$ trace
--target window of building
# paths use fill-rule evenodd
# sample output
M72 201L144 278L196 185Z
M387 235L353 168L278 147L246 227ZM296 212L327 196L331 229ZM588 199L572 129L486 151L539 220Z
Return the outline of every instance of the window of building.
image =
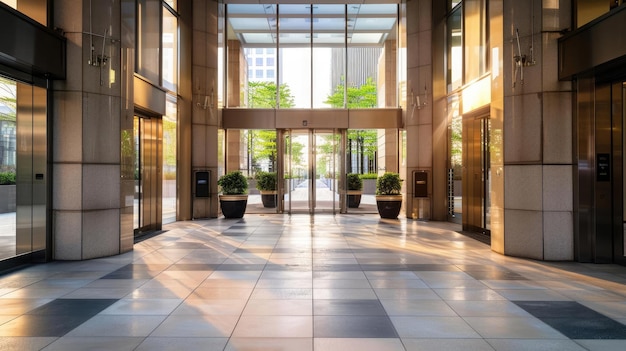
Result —
M263 70L256 70L255 78L264 78L263 74Z
M275 71L272 69L266 71L266 78L273 78L271 79L275 78Z
M155 20L161 17L161 0L137 0L137 33L136 72L151 82L156 85L160 85L160 73L161 57L160 53L161 37L161 21Z
M45 26L47 26L47 20L48 0L27 0L29 1L21 0L0 0L1 2L14 9Z
M466 84L478 78L487 72L487 42L488 28L486 0L463 0L464 14L463 22L464 54L464 73L465 77L464 82Z
M268 108L275 106L278 99L280 108L369 108L398 106L397 89L398 72L396 68L398 4L289 4L271 5L251 4L227 4L227 26L229 53L228 77L251 77L241 71L247 69L237 62L244 62L246 55L263 55L266 73L265 78L255 75L257 81L226 82L229 87L228 106ZM243 53L244 57L238 56L237 51Z
M262 68L263 64L263 60L264 62L263 58L259 57L255 59L255 65L257 66L261 66Z
M626 3L625 1L621 0L597 1L599 0L575 0L574 3L575 12L576 28L579 28L610 11L610 10Z
M463 54L462 50L463 46L462 17L462 5L454 9L454 11L448 16L447 23L447 72L446 76L447 80L447 91L451 92L461 87L462 86L463 70Z
M172 12L168 6L164 6L163 11L162 40L162 86L170 91L175 92L177 91L178 64L178 21L175 13Z

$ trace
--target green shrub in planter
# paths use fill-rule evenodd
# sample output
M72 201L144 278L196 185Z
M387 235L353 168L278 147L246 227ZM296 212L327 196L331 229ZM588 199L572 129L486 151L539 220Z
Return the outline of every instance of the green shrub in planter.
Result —
M401 189L402 181L398 173L387 172L377 179L376 190L376 196L377 206L379 214L382 218L396 219L401 209L402 203Z
M360 204L362 195L363 182L359 175L354 173L348 173L347 176L347 200L349 208L358 208Z
M400 175L398 173L386 172L382 176L378 177L376 186L377 188L376 195L397 195L401 194L402 179L400 179Z
M219 178L217 183L221 188L222 193L225 195L237 195L246 194L248 187L248 183L246 177L239 171L234 171L228 173L224 175Z
M359 174L352 173L348 173L350 174L347 174L347 190L362 190L363 186L363 182Z
M265 191L276 191L276 176L277 178L276 172L266 172L262 171L255 174L255 178L257 182L256 186L258 190Z
M16 182L16 174L12 172L0 172L0 185L14 185Z
M261 195L261 199L264 207L269 208L275 208L277 205L277 174L274 172L265 172L261 171L256 174L255 178L257 182L256 186L258 190L260 190Z

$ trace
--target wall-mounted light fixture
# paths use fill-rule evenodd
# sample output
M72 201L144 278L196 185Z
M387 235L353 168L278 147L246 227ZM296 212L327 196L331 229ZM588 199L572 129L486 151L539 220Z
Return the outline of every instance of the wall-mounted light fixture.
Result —
M214 91L212 88L211 91L210 95L205 95L203 103L199 102L196 105L201 108L205 110L210 107L211 108L213 108L214 100L213 95L214 97Z
M513 88L515 88L519 71L520 85L524 85L524 67L532 66L536 64L534 53L534 22L535 18L534 13L534 1L531 1L531 42L529 48L529 54L527 55L522 53L520 42L519 34L519 30L517 27L515 30L515 37L517 49L517 55L514 55L513 58L515 62L515 68L513 84Z
M412 88L411 90L411 96L410 103L413 108L421 109L423 107L427 105L427 88L425 84L424 89L423 96L421 99L419 94L415 94L413 90Z

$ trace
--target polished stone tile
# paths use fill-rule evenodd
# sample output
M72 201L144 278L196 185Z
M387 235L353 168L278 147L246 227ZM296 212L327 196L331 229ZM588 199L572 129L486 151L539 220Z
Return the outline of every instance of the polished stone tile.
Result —
M4 351L20 351L41 350L46 346L58 339L55 337L0 337L0 349Z
M221 338L230 336L237 323L239 316L233 315L171 315L162 322L151 335L157 337L214 337Z
M588 348L580 345L576 342L569 340L534 339L488 339L489 344L497 351L522 350L545 351L574 351L593 350L592 348ZM609 351L612 349L607 347L597 350ZM623 344L621 346L623 350Z
M252 337L257 338L261 337L268 338L300 338L302 337L311 338L313 334L313 316L241 316L231 337L238 338L245 338Z
M243 312L243 315L260 316L310 316L314 314L312 300L308 299L297 299L293 300L279 299L275 300L267 299L262 300L252 300L248 301Z
M452 316L456 318L457 314L445 301L425 300L402 299L385 299L380 301L389 316Z
M452 339L463 338L480 338L480 335L460 317L450 317L398 316L390 316L391 320L401 338L448 338Z
M147 337L134 351L169 351L192 350L215 351L223 351L229 338L205 338L201 337L187 338L163 337Z
M131 316L123 315L98 315L90 319L68 333L67 336L71 337L80 336L90 336L141 337L147 337L154 329L160 325L167 316L165 315L157 316L135 315Z
M314 338L397 338L398 335L388 316L372 316L368 315L348 316L344 315L320 316L314 316Z
M62 337L57 340L45 348L46 351L70 351L93 350L109 350L130 351L135 349L144 339L143 337Z
M626 339L626 326L591 309L576 302L571 301L518 301L514 303L519 306L563 334L572 339Z
M30 315L78 315L90 317L100 312L115 303L118 300L110 299L56 299L27 313Z
M418 339L406 338L401 338L406 351L429 351L433 350L456 351L494 351L494 349L487 341L480 339L432 339L422 338ZM531 351L536 349L527 349Z
M206 299L188 298L177 306L171 315L240 315L246 305L247 300L243 299Z
M317 299L313 301L313 312L315 316L324 316L322 315L331 316L388 316L382 304L378 300L374 299L370 300L347 299L331 300L333 299L325 300L319 300Z
M302 351L313 351L313 339L311 338L299 337L279 338L231 337L228 342L225 349L220 349L218 350L231 351L257 351L262 350L289 351L293 350ZM206 349L202 348L200 349L204 350Z
M314 344L315 350L334 351L346 351L350 350L367 351L405 351L401 340L396 338L314 338Z
M564 335L540 320L533 317L464 317L464 320L485 339L496 338L547 339L566 339Z

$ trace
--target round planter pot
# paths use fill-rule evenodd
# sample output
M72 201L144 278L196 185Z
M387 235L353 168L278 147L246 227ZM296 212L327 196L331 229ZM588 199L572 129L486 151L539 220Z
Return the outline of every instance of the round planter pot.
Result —
M360 190L348 190L347 192L348 208L358 208L360 204L362 195L362 191Z
M396 219L400 212L402 205L402 195L377 195L376 198L378 211L381 218L392 219Z
M241 218L244 216L247 204L248 194L244 195L220 195L219 197L221 209L223 214L225 218Z
M277 205L277 191L273 190L261 190L260 192L263 205L266 208L275 208Z

